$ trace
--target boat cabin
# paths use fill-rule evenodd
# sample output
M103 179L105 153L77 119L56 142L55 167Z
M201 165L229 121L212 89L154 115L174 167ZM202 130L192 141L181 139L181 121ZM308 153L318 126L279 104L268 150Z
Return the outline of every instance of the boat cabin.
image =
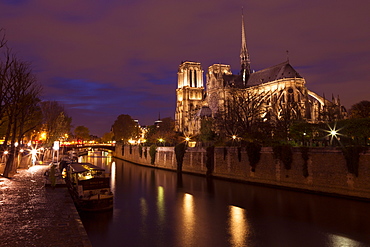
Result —
M89 163L73 163L68 166L67 173L66 182L76 203L82 207L86 209L93 210L98 210L104 208L111 208L113 205L113 195L110 189L110 175L106 173L104 169Z

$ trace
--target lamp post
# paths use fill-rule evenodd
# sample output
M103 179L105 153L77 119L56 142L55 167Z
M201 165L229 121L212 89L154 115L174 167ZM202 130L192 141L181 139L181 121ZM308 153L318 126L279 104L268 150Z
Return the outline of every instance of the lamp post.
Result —
M232 144L233 146L238 145L238 139L239 139L237 135L236 136L235 134L231 136L232 140Z
M336 138L337 140L338 136L337 138L337 132L334 128L333 130L331 130L329 134L330 134L331 138L330 140L330 144L333 146L336 146L334 145L333 144L333 139Z
M327 137L331 136L330 137L330 145L334 146L333 145L333 140L334 138L338 140L338 141L340 140L339 135L342 135L338 132L343 128L337 129L336 126L336 122L333 128L331 128L328 124L329 130L326 130L327 134L328 133Z
M54 141L53 148L52 148L53 150L52 163L60 161L59 160L59 141ZM55 154L56 152L56 156L55 158ZM55 159L56 157L56 161Z
M35 149L31 149L31 153L30 151L31 155L31 161L33 166L34 166L36 162L37 150Z
M189 136L188 138L187 136L185 139L186 142L189 142L190 140Z
M162 138L159 138L158 140L164 147L164 143L166 141Z

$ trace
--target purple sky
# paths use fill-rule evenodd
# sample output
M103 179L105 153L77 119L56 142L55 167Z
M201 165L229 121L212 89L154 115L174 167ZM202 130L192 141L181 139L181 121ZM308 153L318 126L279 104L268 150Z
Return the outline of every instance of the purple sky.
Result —
M264 1L218 0L201 1L197 0L103 0L90 1L10 0L0 0L0 28L5 28L9 46L24 60L31 62L33 70L44 89L42 99L60 101L73 119L73 126L84 125L90 129L91 134L101 135L109 130L118 115L129 114L143 125L153 124L160 111L161 117L174 117L178 65L185 60L201 62L204 70L214 63L230 64L236 74L240 67L239 56L241 41L241 9L243 5L247 39L252 69L259 70L285 61L288 49L290 62L305 79L309 89L328 98L339 95L342 103L347 109L361 100L370 100L370 0L309 0L268 0Z

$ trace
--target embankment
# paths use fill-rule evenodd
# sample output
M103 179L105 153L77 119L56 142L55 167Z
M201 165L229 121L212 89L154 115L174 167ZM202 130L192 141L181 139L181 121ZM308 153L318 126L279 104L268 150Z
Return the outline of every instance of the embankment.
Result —
M261 150L261 156L259 161L256 165L254 171L250 165L248 154L244 147L215 147L214 149L196 148L187 148L183 160L182 171L197 174L205 175L207 174L216 177L260 184L334 195L351 197L361 199L370 200L370 151L360 152L358 166L358 174L354 173L352 168L353 162L350 164L346 160L341 149L337 148L309 148L305 155L302 153L302 149L296 148L292 148L292 162L290 169L280 160L274 157L273 149L269 147L263 147ZM177 171L177 166L176 155L173 147L157 147L155 155L154 164L151 163L150 147L128 146L123 146L117 145L114 156L118 158L142 165Z

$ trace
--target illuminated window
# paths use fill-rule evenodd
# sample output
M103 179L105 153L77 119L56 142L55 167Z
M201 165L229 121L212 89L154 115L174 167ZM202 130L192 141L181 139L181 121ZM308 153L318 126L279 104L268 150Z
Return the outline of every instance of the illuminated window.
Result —
M288 90L288 102L294 102L294 97L293 90L294 89L290 88Z
M197 70L194 70L194 86L197 87L197 72L196 74Z
M194 86L192 85L193 81L193 73L192 72L194 71L190 70L189 71L189 75L190 87Z

